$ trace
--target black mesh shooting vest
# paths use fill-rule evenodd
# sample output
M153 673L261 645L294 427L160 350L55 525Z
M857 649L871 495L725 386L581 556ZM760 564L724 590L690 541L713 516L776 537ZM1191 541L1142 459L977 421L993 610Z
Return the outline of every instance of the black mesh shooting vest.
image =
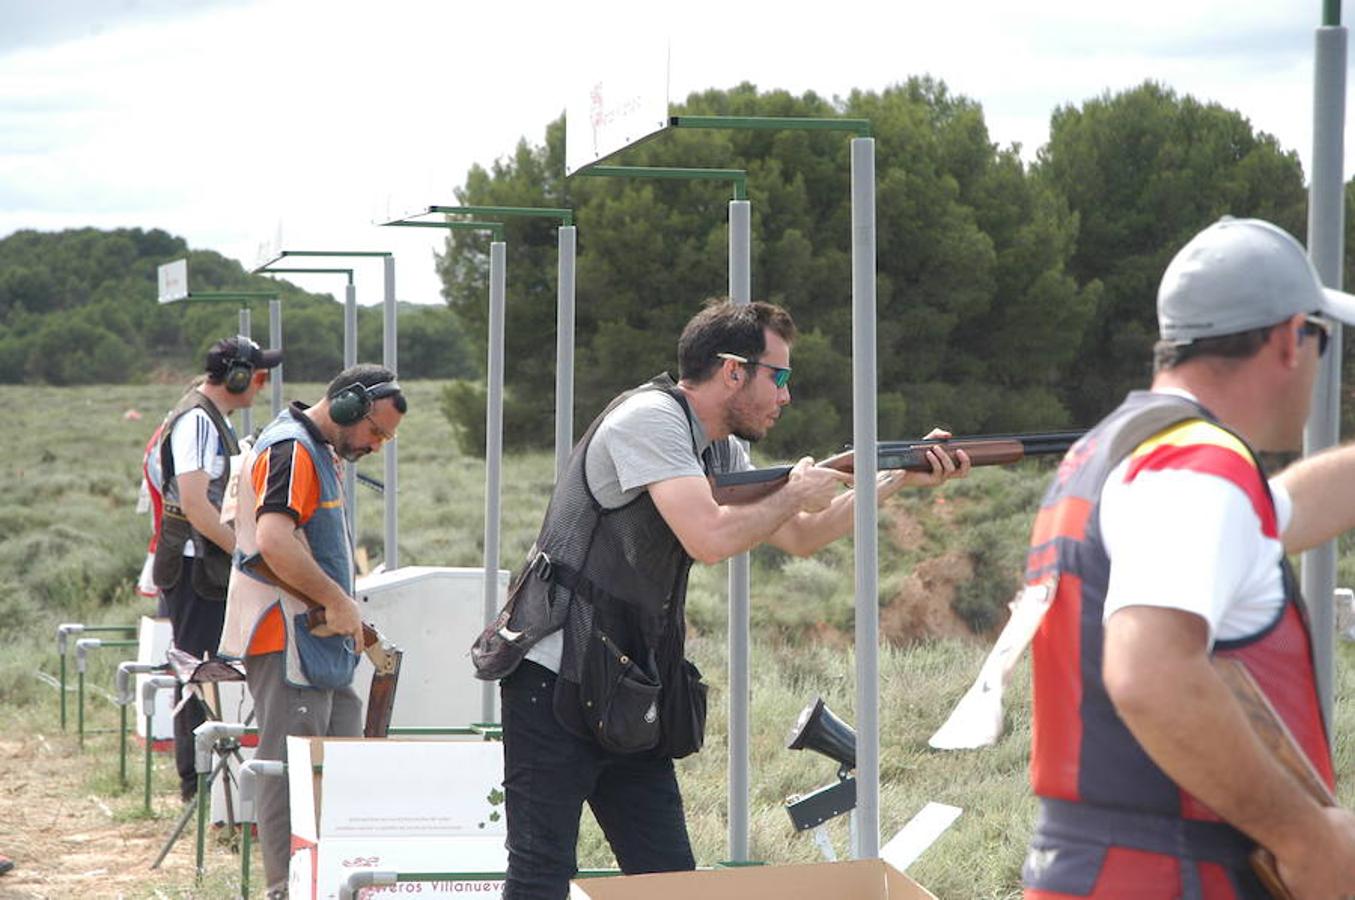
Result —
M576 445L554 492L531 558L521 578L538 579L545 590L523 590L507 622L509 631L522 628L531 644L562 626L563 652L555 699L556 716L564 727L617 752L645 752L678 758L700 748L704 723L705 686L694 666L685 659L685 597L692 560L645 490L624 506L609 510L601 506L589 488L586 475L586 454L602 421L623 402L642 391L668 392L691 418L685 397L666 373L612 400ZM713 442L699 458L707 474L728 470L733 460L728 440ZM632 732L627 717L637 718ZM698 456L694 435L692 453Z

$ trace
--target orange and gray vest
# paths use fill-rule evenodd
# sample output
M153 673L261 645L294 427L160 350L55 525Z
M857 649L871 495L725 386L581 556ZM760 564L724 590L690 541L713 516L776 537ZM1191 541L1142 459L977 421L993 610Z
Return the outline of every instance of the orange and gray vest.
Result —
M1024 874L1028 889L1085 895L1095 881L1099 861L1074 852L1059 855L1059 834L1188 859L1234 865L1251 849L1250 841L1181 788L1154 763L1117 714L1102 682L1103 610L1111 566L1099 527L1100 491L1114 468L1144 442L1175 424L1198 419L1227 432L1204 408L1182 397L1138 391L1070 449L1046 495L1034 525L1025 574L1026 583L1056 585L1054 599L1033 643L1033 715L1030 777L1043 808ZM1303 603L1288 563L1281 557L1284 603L1271 624L1244 640L1216 641L1212 653L1242 659L1328 785L1334 784L1333 767L1318 697ZM1269 537L1279 539L1274 502L1259 462L1241 438L1234 435L1248 454L1225 461L1230 479L1245 485ZM1205 896L1191 887L1192 876L1184 876L1179 896ZM1181 452L1166 445L1160 452Z
M256 628L274 606L280 606L286 635L285 645L286 681L293 686L329 689L348 684L357 661L351 638L336 636L308 640L302 625L308 604L253 568L259 557L257 534L258 500L251 475L256 461L278 443L291 440L303 446L312 460L320 488L317 509L299 531L321 570L351 597L355 586L350 526L345 515L342 472L330 446L317 439L303 421L303 407L293 403L263 429L251 450L246 454L240 479L233 574L230 578L226 615L219 651L222 656L244 658Z

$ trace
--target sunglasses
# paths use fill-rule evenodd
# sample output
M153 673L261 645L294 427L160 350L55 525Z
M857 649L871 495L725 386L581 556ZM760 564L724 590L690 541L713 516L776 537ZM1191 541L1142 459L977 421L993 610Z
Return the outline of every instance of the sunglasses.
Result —
M1307 315L1299 331L1300 335L1316 335L1318 339L1318 347L1319 357L1324 356L1329 343L1331 332L1331 323L1315 315Z
M383 444L394 440L396 436L394 433L386 431L378 425L370 413L367 413L364 417L376 438Z
M785 388L788 384L793 370L789 367L781 367L750 360L735 354L722 352L715 355L720 358L734 361L746 366L768 368L772 373L772 380L778 389Z

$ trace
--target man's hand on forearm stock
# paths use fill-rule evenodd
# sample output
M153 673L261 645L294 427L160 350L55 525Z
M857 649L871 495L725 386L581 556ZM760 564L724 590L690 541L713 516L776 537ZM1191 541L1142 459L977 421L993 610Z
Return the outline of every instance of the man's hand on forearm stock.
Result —
M924 487L934 487L954 478L966 478L972 469L969 455L962 449L956 448L954 458L947 452L936 447L929 447L925 452L931 467L930 472L914 472L902 469L881 471L878 475L878 492L880 501L892 495L905 486ZM922 440L944 440L952 437L951 432L934 427Z

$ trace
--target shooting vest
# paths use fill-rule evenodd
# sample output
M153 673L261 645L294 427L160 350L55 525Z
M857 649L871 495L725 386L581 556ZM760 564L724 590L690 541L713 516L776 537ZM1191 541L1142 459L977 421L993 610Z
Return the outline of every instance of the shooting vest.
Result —
M185 394L167 416L161 427L158 451L161 471L162 504L159 539L154 550L153 576L156 586L167 591L179 583L183 567L183 551L188 540L193 540L195 555L192 576L193 589L202 598L219 601L224 600L231 564L230 555L194 528L183 513L173 458L172 432L179 419L194 409L202 409L212 423L227 461L221 474L208 483L207 498L213 507L220 510L230 474L229 458L239 453L239 444L233 429L213 402L195 388Z
M555 713L563 727L612 751L679 758L700 749L703 737L706 687L694 665L685 659L685 600L691 559L645 490L622 507L606 509L597 501L587 483L585 458L602 421L623 402L643 391L665 391L678 402L691 422L691 412L682 392L666 373L612 400L576 445L555 488L541 531L514 593L517 600L507 620L508 630L525 632L521 653L546 634L564 628L562 663L556 683ZM728 470L734 459L729 441L717 441L699 453L693 431L692 453L707 474Z
M275 606L280 606L286 631L287 681L295 686L331 688L346 685L356 660L351 640L340 637L317 639L297 632L305 627L296 622L307 610L306 603L254 571L250 563L258 558L257 529L258 500L252 475L255 462L279 442L294 440L310 454L319 483L319 500L314 514L299 530L319 567L351 597L354 590L354 571L348 524L344 512L342 481L334 451L304 423L303 407L293 404L265 427L244 461L240 480L236 528L237 542L220 650L222 656L244 657L259 621ZM330 673L347 668L347 680L341 674L333 684L332 675L319 676L320 666ZM304 664L301 653L309 654Z
M1058 834L1233 866L1251 849L1251 842L1178 786L1152 761L1117 714L1102 682L1103 613L1110 568L1099 525L1101 491L1112 470L1142 442L1178 422L1201 418L1227 431L1201 406L1179 397L1135 391L1067 454L1045 497L1033 529L1025 576L1026 583L1056 585L1054 599L1034 640L1031 780L1035 793L1042 798L1041 816L1023 874L1028 888L1082 895L1089 893L1103 858L1059 851ZM1215 642L1213 654L1242 659L1329 787L1335 780L1316 688L1313 663L1302 600L1286 559L1280 558L1286 600L1275 619L1261 632L1241 640ZM1263 518L1275 525L1274 503L1261 465L1250 455Z

